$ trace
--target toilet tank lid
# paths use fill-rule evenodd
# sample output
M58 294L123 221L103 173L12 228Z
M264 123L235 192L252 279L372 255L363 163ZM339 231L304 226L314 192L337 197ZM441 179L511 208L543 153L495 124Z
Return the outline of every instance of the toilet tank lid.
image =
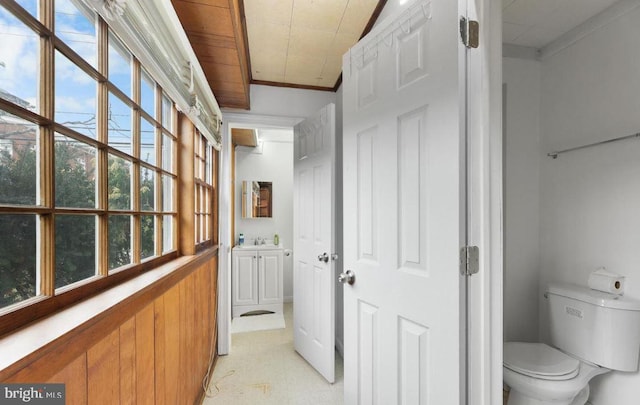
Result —
M623 296L612 294L591 289L587 287L570 284L557 284L550 284L546 293L578 300L594 305L609 308L636 311L640 311L640 302Z

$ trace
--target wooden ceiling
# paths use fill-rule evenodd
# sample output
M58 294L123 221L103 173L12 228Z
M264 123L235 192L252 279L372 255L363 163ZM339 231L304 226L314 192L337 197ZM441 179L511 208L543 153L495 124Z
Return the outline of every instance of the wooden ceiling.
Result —
M248 109L250 105L249 92L250 78L249 74L248 61L241 11L239 0L172 0L173 5L205 74L220 107Z
M257 146L257 133L255 129L232 128L231 132L232 134L232 141L233 145L248 146L253 147Z
M301 88L305 88L336 91L341 81L338 66L330 69L332 79L305 84L299 80L290 80L285 76L279 81L253 80L251 70L251 62L245 15L244 1L260 2L266 11L272 9L282 0L172 0L173 5L205 74L220 107L227 108L250 109L250 98L249 87L251 83ZM368 2L370 6L366 9L371 11L371 0L330 0L320 6L324 8L335 8L334 13L353 14L353 9L362 12L364 2ZM325 35L313 39L314 46L308 46L309 57L317 57L318 42L322 37L337 44L319 45L325 48L333 46L339 47L332 53L337 54L351 46L340 41L333 41L336 37ZM387 0L378 0L359 38L369 32ZM295 14L294 3L317 3L317 0L286 0L292 4L291 10ZM296 39L296 30L290 29L287 35ZM260 20L253 16L253 24ZM358 38L357 34L353 39L353 46ZM334 57L333 63L340 63ZM310 63L309 68L317 68ZM269 43L267 39L261 43Z

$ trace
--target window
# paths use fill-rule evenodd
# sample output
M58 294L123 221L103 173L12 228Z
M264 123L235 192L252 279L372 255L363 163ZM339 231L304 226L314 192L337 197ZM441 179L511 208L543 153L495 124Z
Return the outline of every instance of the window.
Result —
M199 131L195 131L194 136L194 155L195 191L195 205L194 209L195 215L194 228L196 245L208 245L216 241L217 224L214 223L213 213L216 212L215 189L214 179L216 178L217 162L217 153L204 136Z
M0 233L0 314L48 299L53 299L71 289L92 289L91 284L161 257L176 256L177 216L175 198L177 177L175 159L177 147L176 109L171 99L98 15L75 0L35 1L24 0L0 4L0 41L11 48L0 51L0 225L5 232ZM44 27L38 20L38 15L54 15L55 27ZM207 202L212 198L210 176L202 176ZM200 214L208 225L211 221L211 209L203 207ZM107 55L104 71L99 70L98 55ZM203 146L201 157L206 162L210 147ZM202 230L209 239L212 233Z

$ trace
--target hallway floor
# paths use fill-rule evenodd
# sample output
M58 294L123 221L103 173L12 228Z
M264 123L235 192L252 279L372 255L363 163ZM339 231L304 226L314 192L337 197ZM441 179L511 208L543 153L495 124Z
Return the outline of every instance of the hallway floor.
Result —
M292 303L287 303L284 308L286 328L281 329L233 334L232 339L231 355L219 357L210 383L208 397L204 399L203 405L260 405L264 404L293 405L324 405L343 404L343 359L336 353L336 383L330 384L319 374L293 349L293 322Z

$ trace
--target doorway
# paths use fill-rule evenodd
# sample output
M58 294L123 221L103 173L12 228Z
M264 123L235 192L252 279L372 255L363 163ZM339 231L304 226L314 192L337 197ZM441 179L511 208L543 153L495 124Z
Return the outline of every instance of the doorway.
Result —
M293 190L286 180L283 185L283 178L293 178L293 148L292 140L293 126L303 119L292 117L278 117L227 113L224 131L228 141L225 145L231 145L231 131L237 128L256 131L260 140L256 146L227 146L222 158L230 164L223 164L231 170L228 176L232 183L221 185L221 190L229 190L229 196L221 198L221 202L226 200L231 214L229 218L221 219L221 231L223 235L229 235L228 239L234 243L225 248L221 247L219 276L221 297L220 334L219 353L233 356L236 338L231 335L231 329L224 330L223 324L230 325L232 320L231 307L231 253L233 246L238 243L239 233L244 233L245 243L253 243L256 237L266 238L267 242L272 242L274 234L278 233L281 245L284 249L284 279L283 287L286 328L281 331L292 330L287 319L287 310L292 311L293 288L291 252L293 241L293 228L292 222L293 210L289 208L293 202ZM242 218L241 194L242 182L247 180L268 181L272 183L273 214L272 218ZM335 374L342 379L341 344L341 334L336 339L338 352L336 362L339 366ZM341 315L342 311L341 302L336 302L336 314ZM269 159L279 160L277 167L269 167ZM341 324L336 324L336 331L340 334L343 328ZM342 316L336 316L336 323L341 322ZM278 147L280 151L274 152ZM288 155L286 160L283 155Z

